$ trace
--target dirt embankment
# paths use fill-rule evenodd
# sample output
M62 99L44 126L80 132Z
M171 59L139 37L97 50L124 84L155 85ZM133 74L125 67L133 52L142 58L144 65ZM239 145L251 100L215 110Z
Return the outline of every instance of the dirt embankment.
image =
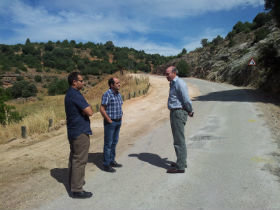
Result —
M4 145L0 145L0 152L1 156L0 161L0 209L21 209L30 208L66 192L67 180L67 169L69 150L69 146L66 134L66 127L57 130L43 136L17 140ZM124 112L123 123L120 134L120 139L117 150L117 155L119 155L135 142L138 137L158 126L163 122L168 119L167 100L169 88L169 84L165 78L161 76L150 76L151 87L147 95L132 99L124 103L123 108ZM91 118L93 134L91 138L91 144L89 152L89 162L87 166L86 177L93 175L94 171L99 170L102 165L103 135L103 121L101 115L98 113ZM194 97L199 95L199 91L189 84L190 97Z

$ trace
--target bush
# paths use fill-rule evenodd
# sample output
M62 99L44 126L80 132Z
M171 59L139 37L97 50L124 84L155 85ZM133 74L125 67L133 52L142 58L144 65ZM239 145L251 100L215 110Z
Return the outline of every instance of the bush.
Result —
M17 76L16 79L17 81L21 81L25 79L24 78L23 76Z
M62 79L60 80L56 78L55 80L51 82L48 88L48 94L50 95L54 95L65 94L69 86L67 81L65 80L67 79Z
M223 39L219 34L217 37L212 40L212 42L214 45L215 46L216 46L222 42L223 40Z
M39 75L35 75L34 80L39 83L40 82L42 82L42 77Z
M243 23L240 21L239 21L234 25L233 30L235 33L245 32L246 33L250 32L253 26L253 24L248 22Z
M253 28L254 26L254 29L258 28L264 25L266 24L264 23L267 23L271 18L270 14L266 13L260 13L254 18L253 22L254 24Z
M176 69L177 68L179 72L179 76L182 77L186 77L190 76L190 67L185 60L180 60L178 64L176 65Z
M206 47L208 44L208 39L205 38L201 40L201 43L202 47Z
M24 97L36 96L37 92L38 92L36 86L34 84L30 84L26 81L22 80L23 81L18 81L14 83L13 87L11 87L11 94L13 98Z
M255 32L255 38L254 42L257 42L266 38L266 37L269 33L269 30L265 29L266 28L262 28L258 30Z
M0 99L0 124L5 125L10 124L12 122L20 122L18 121L22 120L22 116L16 111L15 112L15 107L7 105L2 101Z

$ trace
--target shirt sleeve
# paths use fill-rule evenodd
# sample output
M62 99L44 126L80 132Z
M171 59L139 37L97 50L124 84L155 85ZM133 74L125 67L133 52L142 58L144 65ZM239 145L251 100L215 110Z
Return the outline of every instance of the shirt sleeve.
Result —
M85 99L82 94L76 94L74 99L73 100L73 101L79 109L83 110L89 106L89 105Z
M101 103L102 105L106 105L107 106L109 102L109 96L106 92L105 94L103 94Z
M179 80L178 82L178 86L177 88L179 100L181 101L183 108L189 112L192 112L193 111L192 107L192 103L189 97L188 92L188 88L185 82Z

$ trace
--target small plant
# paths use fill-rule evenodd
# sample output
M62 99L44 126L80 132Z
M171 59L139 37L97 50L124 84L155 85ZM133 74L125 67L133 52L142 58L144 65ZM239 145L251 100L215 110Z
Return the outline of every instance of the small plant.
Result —
M34 79L37 83L42 82L42 77L39 75L35 75Z

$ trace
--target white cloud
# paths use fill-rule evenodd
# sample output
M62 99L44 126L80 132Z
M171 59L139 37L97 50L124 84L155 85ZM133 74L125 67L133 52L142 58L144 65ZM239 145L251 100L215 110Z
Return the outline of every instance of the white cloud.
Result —
M73 9L81 11L94 12L102 11L103 13L110 14L110 13L122 15L127 14L133 15L136 18L145 19L152 16L155 17L182 17L186 16L199 15L206 12L216 11L227 10L234 8L250 6L257 6L264 5L264 0L197 0L131 0L124 0L120 1L110 0L78 0L80 1L72 0L57 0L52 2L41 0L41 3L49 7L55 7L60 9L73 10Z
M142 38L143 39L133 40L125 40L119 41L115 43L118 46L132 48L136 49L137 50L143 50L147 53L152 54L158 54L167 56L176 55L182 51L182 49L177 48L169 43L157 44L146 39Z
M44 40L42 41L50 40L73 39L85 41L94 40L97 42L103 42L113 38L115 33L128 33L132 31L141 33L145 33L148 31L148 27L139 21L131 19L131 20L126 17L110 16L105 16L101 13L89 14L83 13L79 13L75 11L70 11L62 10L54 14L48 11L43 7L38 7L34 8L19 1L15 1L9 8L12 19L10 20L16 24L20 24L21 26L14 29L17 34L14 39L24 40L28 37L32 40Z
M149 40L148 35L152 33L166 33L168 29L163 22L169 23L169 18L178 20L189 16L205 14L206 12L227 10L249 6L257 6L265 4L263 0L168 0L124 0L120 1L110 0L39 0L35 1L31 0L0 0L0 20L9 17L9 21L0 27L1 32L6 29L13 32L9 37L5 39L0 33L0 43L6 43L13 44L23 42L29 37L32 41L65 40L63 39L82 41L105 42L109 40L113 41L118 46L127 46L150 53L159 53L163 55L175 55L181 52L182 48L178 49L178 45L166 44L158 44ZM199 47L202 38L207 38L211 40L219 34L224 35L218 32L220 31L206 30L200 35L195 38L187 37L184 40L185 45L182 45L189 51ZM171 34L165 35L171 38L180 40L182 31L174 31L174 35ZM161 21L162 29L157 26L158 21ZM138 37L131 37L136 33ZM140 37L146 37L141 39Z
M225 37L225 31L222 29L217 29L207 28L207 29L197 36L195 38L191 37L184 37L184 48L186 48L188 52L189 51L195 50L196 48L201 47L201 40L204 39L208 39L208 42L212 41L215 37L216 39L217 35L219 35L223 37Z

